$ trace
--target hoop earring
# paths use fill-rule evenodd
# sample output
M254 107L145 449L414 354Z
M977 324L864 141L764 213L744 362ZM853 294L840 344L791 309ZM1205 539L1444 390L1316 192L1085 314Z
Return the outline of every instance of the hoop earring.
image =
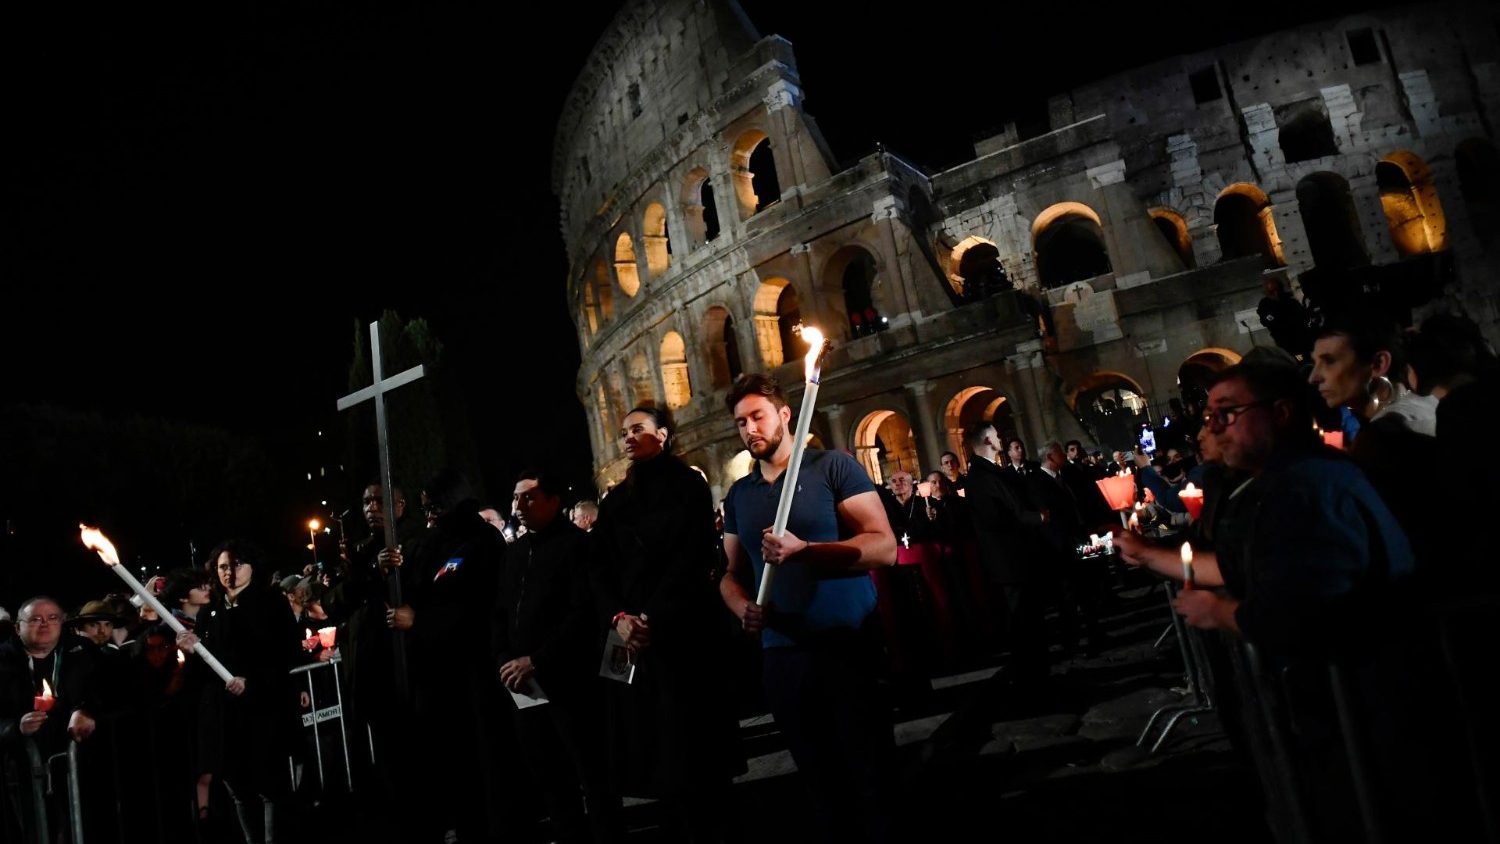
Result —
M1395 386L1391 380L1384 376L1376 376L1367 381L1366 389L1367 395L1375 411L1379 411L1382 406L1389 403L1394 399L1396 392Z

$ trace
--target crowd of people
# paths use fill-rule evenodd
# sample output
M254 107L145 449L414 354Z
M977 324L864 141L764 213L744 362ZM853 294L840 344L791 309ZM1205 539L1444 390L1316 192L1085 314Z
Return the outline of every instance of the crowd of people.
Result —
M233 837L249 842L298 841L310 755L303 717L313 705L294 668L336 662L355 791L392 841L621 840L624 797L656 798L673 836L698 843L740 839L733 778L747 769L737 719L763 702L774 717L811 799L815 840L889 841L894 834L892 708L922 698L934 673L1005 650L1001 681L1014 699L1045 700L1056 654L1101 652L1110 555L1181 582L1180 543L1195 549L1195 580L1176 597L1176 611L1208 637L1224 726L1271 783L1295 779L1314 838L1338 838L1360 820L1361 794L1404 795L1379 804L1399 840L1438 813L1479 835L1483 816L1475 772L1493 764L1494 728L1477 715L1496 703L1476 614L1497 587L1481 526L1497 495L1469 459L1496 402L1496 361L1473 323L1445 315L1406 333L1377 317L1357 316L1324 325L1304 362L1261 348L1216 377L1204 407L1177 414L1160 449L1099 453L1079 441L1028 443L985 422L964 432L965 454L946 452L932 472L897 467L880 488L849 453L807 448L783 533L772 530L792 454L791 407L775 379L751 373L733 384L725 408L755 463L716 506L703 476L672 455L672 422L660 408L637 407L619 422L629 473L599 501L566 502L567 488L545 469L521 472L504 507L487 507L461 473L445 469L420 486L417 508L376 482L363 491L367 537L342 546L338 570L282 572L250 541L229 539L196 568L171 572L148 585L187 632L178 635L149 609L112 594L69 613L45 595L23 602L0 649L0 741L6 749L6 831L35 838L40 821L64 829L64 803L31 791L30 747L44 759L79 745L85 794L102 795L83 808L104 841L149 815L165 838L215 840L214 817L232 818ZM1363 722L1375 749L1365 768L1349 763L1351 738L1330 666L1381 707ZM1125 530L1098 480L1133 473L1140 517L1170 541ZM1271 693L1295 702L1288 765L1267 756L1263 710ZM1248 644L1270 672L1238 672L1233 654ZM192 654L207 647L234 675L226 684ZM1179 495L1190 482L1205 495L1196 519ZM1349 436L1341 449L1324 444L1315 423ZM137 752L169 761L144 778ZM334 629L336 648L312 631ZM767 601L757 589L774 570Z

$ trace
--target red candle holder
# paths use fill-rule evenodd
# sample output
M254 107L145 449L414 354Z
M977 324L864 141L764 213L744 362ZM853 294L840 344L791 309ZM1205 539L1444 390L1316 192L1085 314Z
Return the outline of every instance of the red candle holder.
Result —
M318 640L324 649L330 649L334 647L336 643L337 628L333 626L318 629Z
M1194 488L1190 483L1188 487L1178 493L1179 498L1186 508L1191 518L1195 521L1201 517L1204 502L1202 490Z

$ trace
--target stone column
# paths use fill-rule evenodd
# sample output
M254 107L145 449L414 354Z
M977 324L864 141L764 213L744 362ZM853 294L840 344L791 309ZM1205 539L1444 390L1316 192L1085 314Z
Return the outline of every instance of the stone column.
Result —
M850 451L849 442L849 434L844 416L844 406L837 404L827 404L820 408L826 420L826 428L828 439L825 445L831 450L839 450Z
M925 472L938 467L940 456L944 448L941 436L942 428L941 420L931 418L928 398L930 386L926 380L904 384L909 414L908 418L918 442L920 462Z

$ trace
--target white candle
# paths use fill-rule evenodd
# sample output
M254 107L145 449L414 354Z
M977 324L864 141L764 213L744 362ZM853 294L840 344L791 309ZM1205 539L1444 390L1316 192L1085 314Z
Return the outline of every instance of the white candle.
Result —
M1194 580L1192 567L1193 553L1190 543L1184 542L1181 547L1181 557L1183 569L1184 581L1184 589L1192 589L1194 586Z
M106 564L149 606L179 635L186 632L184 626L121 564L113 544L97 529L80 525L81 536L85 546L95 551ZM228 684L235 678L200 642L193 651Z
M820 331L811 327L804 327L801 332L802 339L810 345L805 360L805 389L797 421L790 460L783 477L783 484L772 528L773 536L784 537L792 501L795 493L801 462L809 432L821 376L820 359L823 351L824 341ZM756 600L757 604L766 605L770 598L771 588L776 568L768 563L764 569Z

